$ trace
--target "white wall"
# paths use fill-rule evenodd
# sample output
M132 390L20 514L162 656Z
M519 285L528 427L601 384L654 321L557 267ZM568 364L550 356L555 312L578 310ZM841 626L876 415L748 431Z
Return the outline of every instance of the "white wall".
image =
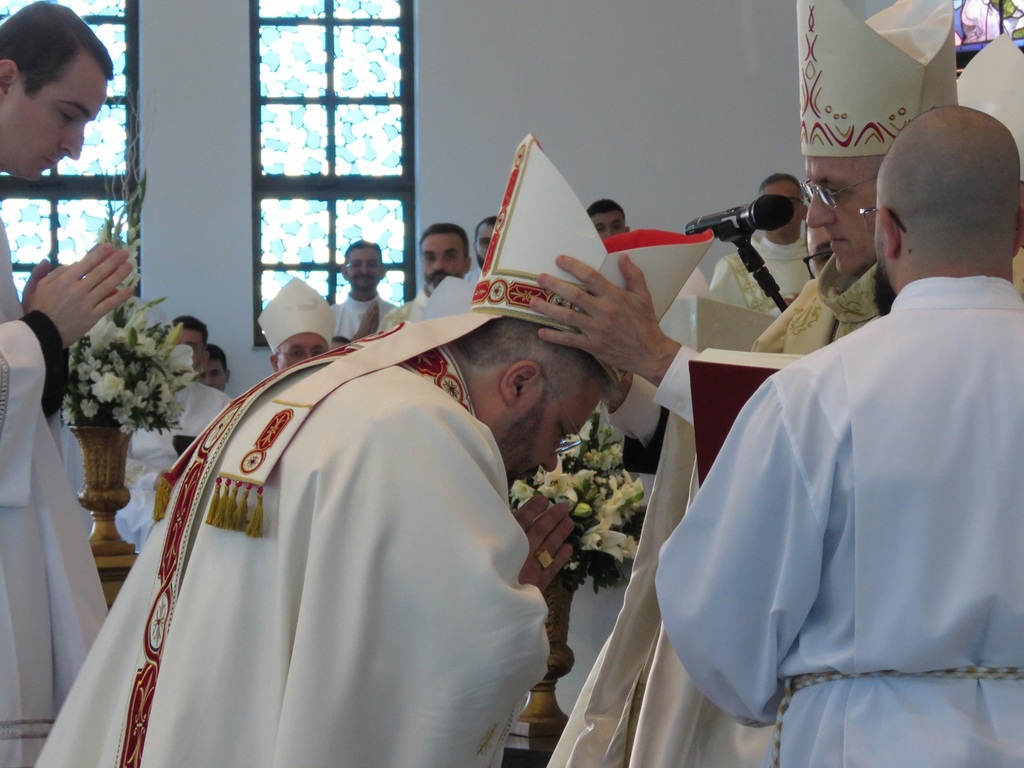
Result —
M721 3L674 0L550 0L540 1L432 0L418 4L416 49L418 228L437 220L455 220L468 228L497 209L516 145L527 132L533 132L585 204L609 196L624 205L631 226L679 229L692 217L752 200L759 180L777 169L800 175L795 3L776 0L737 0L726 14ZM252 315L248 12L247 0L141 0L142 117L149 188L145 213L144 292L147 297L167 295L166 313L193 313L208 321L213 339L227 350L237 393L269 372L266 351L251 348ZM715 246L704 263L705 270L727 247Z

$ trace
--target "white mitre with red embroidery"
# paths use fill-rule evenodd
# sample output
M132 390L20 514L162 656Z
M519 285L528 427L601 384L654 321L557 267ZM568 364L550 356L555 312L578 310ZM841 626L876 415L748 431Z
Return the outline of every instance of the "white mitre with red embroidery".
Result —
M947 0L902 0L862 22L841 0L798 0L801 143L804 156L850 157L886 154L894 138L910 120L931 107L956 103L956 72L952 4Z
M966 66L957 82L959 104L984 112L1002 122L1013 135L1021 155L1020 179L1024 180L1024 56L1009 36L1003 35L984 47Z
M650 230L640 230L602 241L582 204L569 185L545 154L534 136L529 134L518 147L481 276L473 295L471 312L515 317L551 326L566 328L529 309L533 298L565 303L536 283L538 274L545 272L573 283L576 279L555 267L555 258L561 254L570 255L599 271L614 284L624 288L624 280L618 267L618 256L625 251L644 272L659 316L665 312L712 242L713 236L709 230L693 236Z

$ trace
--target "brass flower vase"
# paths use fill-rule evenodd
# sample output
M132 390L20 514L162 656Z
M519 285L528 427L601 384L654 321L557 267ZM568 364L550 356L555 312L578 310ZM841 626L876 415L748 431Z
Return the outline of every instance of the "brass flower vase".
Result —
M92 426L70 427L82 450L85 485L78 491L78 498L82 506L91 512L94 522L90 543L94 556L134 555L134 545L123 541L116 528L115 519L117 511L125 506L130 499L130 492L125 486L125 471L127 455L131 434L123 432L118 427Z
M574 655L567 642L571 608L574 592L565 587L560 577L556 577L543 593L548 607L548 616L545 623L549 644L548 670L543 680L531 689L527 703L512 733L530 737L560 737L569 717L557 706L556 687L558 679L568 674L573 669Z

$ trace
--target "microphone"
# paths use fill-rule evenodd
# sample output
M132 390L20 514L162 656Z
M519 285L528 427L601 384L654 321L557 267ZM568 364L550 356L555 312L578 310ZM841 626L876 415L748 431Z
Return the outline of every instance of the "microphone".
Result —
M688 236L710 228L717 238L727 241L733 241L739 237L748 236L756 230L775 230L787 224L794 215L794 207L789 198L781 195L766 194L761 196L748 205L735 207L719 212L699 217L686 224L684 231Z

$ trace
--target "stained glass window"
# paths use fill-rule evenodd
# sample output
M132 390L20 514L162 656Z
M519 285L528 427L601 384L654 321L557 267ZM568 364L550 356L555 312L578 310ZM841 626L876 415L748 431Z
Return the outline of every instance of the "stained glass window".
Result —
M114 79L108 83L107 101L94 121L87 126L81 154L77 160L66 158L36 182L0 174L0 216L5 226L11 250L15 285L20 294L33 267L45 258L56 264L77 261L95 244L111 193L129 172L129 143L139 131L128 106L134 100L137 65L137 18L138 0L62 0L62 4L79 14L95 31L110 53L114 66ZM0 0L0 20L29 4L32 0Z
M340 270L346 246L360 239L380 244L387 273L377 290L385 300L398 304L414 294L415 233L407 225L414 221L414 189L412 145L412 8L409 0L252 0L254 160L254 277L258 299L254 307L254 341L264 343L255 318L288 280L301 276L333 304L346 300L350 289Z

